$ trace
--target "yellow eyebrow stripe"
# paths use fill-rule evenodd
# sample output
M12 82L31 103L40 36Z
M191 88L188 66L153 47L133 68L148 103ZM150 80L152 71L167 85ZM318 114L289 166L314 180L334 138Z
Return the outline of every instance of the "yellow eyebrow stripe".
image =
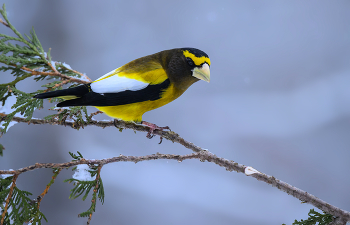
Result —
M200 66L202 64L206 62L210 67L211 61L210 63L210 59L204 56L200 57L196 57L195 55L191 53L187 50L186 49L183 53L185 57L191 58L194 62L196 66Z

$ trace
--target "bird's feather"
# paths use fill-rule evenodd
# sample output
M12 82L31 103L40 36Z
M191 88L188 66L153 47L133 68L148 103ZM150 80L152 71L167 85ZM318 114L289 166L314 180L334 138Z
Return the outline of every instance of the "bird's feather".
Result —
M113 106L129 104L146 101L153 101L161 98L162 94L170 85L170 81L168 79L160 84L153 85L149 85L143 89L134 91L130 90L127 90L115 93L104 93L102 94L94 92L90 92L79 98L62 102L57 105L58 107L75 106Z
M119 76L117 70L113 70L95 81L91 84L91 90L94 92L102 94L103 93L117 93L129 90L130 91L136 91L144 88L148 86L150 84L130 78Z
M48 98L59 97L65 99L69 99L82 97L85 94L89 92L90 86L89 84L84 84L86 85L81 85L77 87L61 90L54 91L50 92L41 93L34 96L34 98L43 99Z

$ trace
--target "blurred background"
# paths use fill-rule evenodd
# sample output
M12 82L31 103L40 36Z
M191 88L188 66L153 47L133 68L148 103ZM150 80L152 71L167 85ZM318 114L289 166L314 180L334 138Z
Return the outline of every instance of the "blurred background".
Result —
M257 169L302 189L344 210L350 210L350 179L347 173L350 169L350 103L350 13L350 1L246 1L242 0L192 1L185 0L169 1L152 0L148 1L75 1L14 0L5 2L10 20L21 33L28 33L33 25L45 50L51 49L53 60L69 63L73 69L87 74L93 80L134 59L168 49L183 47L194 47L205 51L211 58L211 83L197 82L177 100L159 109L146 113L143 119L161 126L168 126L186 139L220 156ZM291 224L296 219L306 219L309 211L312 207L264 183L235 172L228 172L216 165L195 160L189 160L179 163L175 161L159 160L137 163L115 163L104 166L102 170L106 198L103 207L99 202L91 224L263 224ZM40 162L64 162L72 160L67 152L80 151L87 159L99 159L122 155L145 155L157 153L190 154L191 150L165 140L160 146L158 137L148 140L145 134L126 130L121 133L115 128L88 127L78 131L62 126L16 124L0 140L6 149L0 160L0 169L16 169ZM86 224L86 219L76 216L90 207L90 197L85 201L68 199L72 184L62 183L74 173L65 169L59 176L43 200L41 207L50 224ZM18 186L33 193L33 199L42 192L51 178L52 169L41 169L19 176ZM39 89L43 83L28 81L17 86L28 93ZM38 110L34 116L41 118L53 112L46 110L52 105L45 101L45 109ZM12 80L10 73L1 73L1 84ZM8 28L0 25L0 33L12 34ZM97 119L109 119L101 114Z

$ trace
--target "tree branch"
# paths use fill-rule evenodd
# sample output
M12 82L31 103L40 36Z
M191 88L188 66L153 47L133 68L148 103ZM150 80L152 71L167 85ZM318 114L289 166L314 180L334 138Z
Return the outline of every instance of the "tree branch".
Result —
M86 126L95 126L104 128L107 127L112 127L116 126L119 128L131 129L135 131L148 132L150 128L148 127L130 122L120 120L110 121L99 121L93 120L89 123L85 122L84 124L79 124L73 121L68 121L60 122L54 118L50 120L36 119L32 119L28 121L24 118L18 117L13 117L11 121L21 122L29 124L43 124L60 125L69 126L76 129L79 128L83 128ZM199 152L206 149L197 146L192 143L181 138L177 133L170 131L165 131L155 130L153 133L173 142L176 142L191 150L195 152ZM0 122L6 119L7 114L0 113Z
M176 160L180 162L187 159L198 159L203 162L208 161L223 167L228 171L234 171L248 175L273 186L289 194L303 202L306 202L313 205L321 210L341 219L343 221L350 221L350 213L332 205L304 191L289 184L279 180L274 177L260 172L251 167L246 166L230 160L218 157L212 153L201 148L181 138L177 133L170 131L161 131L157 130L153 133L171 141L176 142L194 151L195 153L184 155L160 154L160 153L144 156L125 156L121 155L117 157L99 160L89 160L83 159L75 161L63 163L37 163L33 165L13 171L4 170L0 170L0 174L18 174L41 168L66 168L81 164L102 165L115 162L136 162L161 159L168 159ZM58 121L54 120L47 121L38 119L33 119L26 122L24 118L14 117L12 121L36 124L48 124L67 125L76 128L77 124L74 122L69 122L59 123ZM148 132L148 127L129 122L119 120L115 122L119 128L133 129L137 131ZM83 126L92 125L100 127L105 127L114 126L113 121L92 121L92 122ZM7 114L0 114L2 118Z
M86 84L90 82L68 76L60 73L56 70L54 66L51 65L51 63L48 63L50 67L51 67L54 72L48 72L38 71L25 67L21 67L21 69L26 71L31 72L32 75L36 75L51 76L56 76L66 79L71 81L69 82L74 82L82 84ZM84 76L88 79L91 79L86 76Z
M27 71L31 73L21 77L17 77L16 79L11 82L3 84L0 84L0 86L5 86L14 85L18 83L18 82L27 78L35 75L48 76L56 76L67 80L61 81L63 82L54 86L56 87L61 86L67 83L71 82L75 82L81 84L86 84L90 82L86 81L68 76L61 73L60 73L55 69L55 72L49 72L37 71L33 69L28 68L23 66L20 69ZM77 73L82 76L83 76L91 82L91 79L87 76L83 74L79 73L74 70L70 70L73 71L75 73ZM49 63L50 67L54 68L51 64L52 63ZM12 65L15 66L16 68L16 65Z

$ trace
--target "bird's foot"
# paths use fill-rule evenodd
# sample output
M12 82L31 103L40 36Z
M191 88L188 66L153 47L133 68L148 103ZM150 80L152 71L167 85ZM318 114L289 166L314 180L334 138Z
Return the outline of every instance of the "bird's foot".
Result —
M146 136L146 137L150 139L154 137L155 136L153 132L156 130L164 131L162 130L167 129L169 129L171 132L171 130L168 126L162 127L160 127L155 124L144 121L142 121L141 124L146 126L149 127L149 130ZM163 139L164 138L160 136L160 140L159 144L161 144Z

